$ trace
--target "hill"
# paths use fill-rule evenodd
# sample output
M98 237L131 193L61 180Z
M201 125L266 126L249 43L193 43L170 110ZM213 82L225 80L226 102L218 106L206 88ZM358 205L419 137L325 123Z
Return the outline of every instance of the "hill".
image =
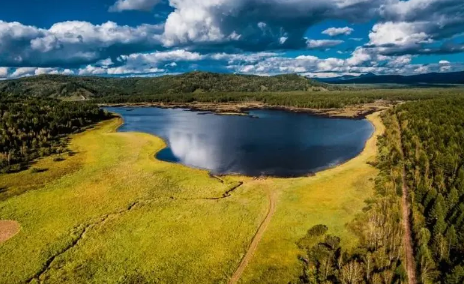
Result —
M431 73L416 75L409 76L393 75L377 75L369 73L358 77L348 76L343 76L334 78L318 79L318 80L326 83L337 84L394 84L417 85L426 85L449 84L464 84L464 71L462 72L438 73Z
M319 89L327 88L327 85L298 75L282 75L266 77L249 75L221 74L202 72L192 72L183 74L149 78L121 78L64 76L60 75L45 75L4 81L0 81L0 95L6 96L23 97L83 98L81 99L98 98L109 96L134 95L142 96L157 94L169 94L203 92L271 92L306 91L314 88Z

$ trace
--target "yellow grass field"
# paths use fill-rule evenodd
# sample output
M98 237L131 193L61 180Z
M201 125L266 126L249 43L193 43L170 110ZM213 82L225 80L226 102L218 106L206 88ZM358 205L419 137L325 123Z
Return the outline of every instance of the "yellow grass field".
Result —
M219 179L210 176L207 172L155 160L154 154L166 146L161 139L148 134L115 132L122 120L116 119L101 123L93 129L73 136L70 147L76 154L61 162L53 162L53 156L39 161L32 167L49 170L33 174L32 170L0 176L0 220L13 220L19 222L21 230L13 237L0 244L0 283L8 284L29 282L60 283L228 283L241 261L268 212L271 196L275 203L275 209L248 263L239 279L239 283L287 283L296 279L301 271L297 257L300 252L295 243L315 224L327 224L330 233L340 236L346 246L354 245L357 241L346 225L364 207L364 201L373 193L373 179L378 171L366 163L375 159L376 149L376 137L383 129L378 113L369 117L376 127L376 134L370 139L361 155L338 167L321 172L313 177L290 179L255 179L247 177L230 176ZM241 183L230 197L221 198L225 192Z

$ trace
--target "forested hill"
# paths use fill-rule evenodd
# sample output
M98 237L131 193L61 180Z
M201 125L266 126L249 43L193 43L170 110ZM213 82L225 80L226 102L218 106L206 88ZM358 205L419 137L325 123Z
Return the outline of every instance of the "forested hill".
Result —
M141 96L157 94L189 93L198 92L259 92L302 91L329 88L326 84L311 80L298 75L282 75L267 77L249 75L221 74L201 72L192 72L183 74L149 78L121 78L64 76L60 75L43 75L13 80L0 81L0 95L6 97L42 97L86 99L110 96L132 95Z

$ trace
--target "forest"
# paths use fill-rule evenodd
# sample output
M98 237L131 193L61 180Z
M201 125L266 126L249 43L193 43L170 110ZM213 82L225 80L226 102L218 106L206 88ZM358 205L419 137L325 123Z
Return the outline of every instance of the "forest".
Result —
M360 238L359 245L355 249L340 248L340 238L326 233L330 229L322 224L309 229L307 234L298 242L298 246L306 252L300 258L303 268L300 283L400 283L406 281L405 259L402 238L404 232L401 225L402 168L405 167L407 187L411 190L408 197L412 208L411 216L414 253L416 267L417 283L431 283L456 284L464 283L464 98L438 99L405 103L385 112L382 117L386 130L378 144L379 154L375 166L381 171L375 182L376 197L367 201L365 211L348 225Z
M75 99L87 99L114 96L148 96L160 94L168 94L214 92L276 92L305 91L327 89L340 89L340 87L335 87L296 75L282 75L266 77L260 76L228 74L222 74L203 72L192 72L179 75L172 75L148 78L81 77L54 75L44 75L13 80L0 81L0 94L12 97L45 97Z
M83 130L87 126L104 119L108 117L106 113L94 104L78 102L64 102L52 99L43 100L37 99L14 100L4 99L0 99L0 172L9 172L21 170L28 166L28 163L35 159L53 154L62 154L67 152L66 142L65 138L67 134L74 133Z
M398 118L401 129L405 158L404 162L406 167L407 181L409 188L413 189L411 196L411 202L413 206L412 218L417 268L421 283L464 283L464 141L464 99L439 99L429 102L418 102L405 104L395 109L394 113Z
M215 103L236 102L260 102L270 105L274 105L313 108L339 108L349 105L371 103L378 100L382 100L390 102L431 99L437 97L449 97L464 94L464 88L429 88L365 89L331 85L323 83L294 74L273 76L268 77L232 74L219 74L203 72L192 72L179 75L174 75L151 78L127 78L83 77L52 75L44 75L13 80L0 81L0 96L4 98L53 98L78 101L89 100L99 103L172 103L207 102Z

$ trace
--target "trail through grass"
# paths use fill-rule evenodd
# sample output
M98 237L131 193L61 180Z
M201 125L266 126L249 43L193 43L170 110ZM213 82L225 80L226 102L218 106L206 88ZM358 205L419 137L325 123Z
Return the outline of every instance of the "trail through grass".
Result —
M239 265L264 219L269 207L268 192L276 197L275 211L239 282L288 282L298 275L299 271L297 256L299 252L295 243L313 224L324 223L346 242L352 242L353 237L345 226L363 206L363 202L371 193L372 179L377 171L365 163L375 155L375 139L370 140L363 154L344 165L308 178L259 180L245 177L229 176L216 179L204 171L155 160L153 154L166 146L161 139L147 134L135 133L113 133L121 121L117 119L100 124L93 130L73 136L70 147L76 154L61 162L53 162L53 157L40 160L34 167L48 169L37 173L29 171L0 176L0 220L15 220L21 224L21 232L0 245L0 283L44 282L49 283L227 283ZM378 127L378 116L372 116Z

